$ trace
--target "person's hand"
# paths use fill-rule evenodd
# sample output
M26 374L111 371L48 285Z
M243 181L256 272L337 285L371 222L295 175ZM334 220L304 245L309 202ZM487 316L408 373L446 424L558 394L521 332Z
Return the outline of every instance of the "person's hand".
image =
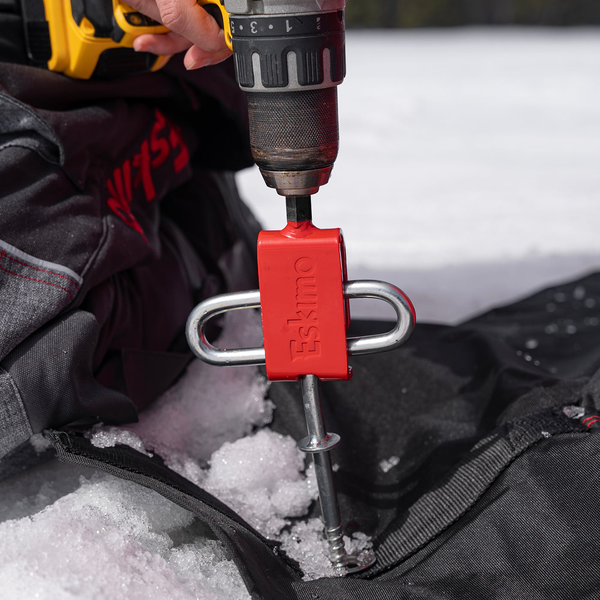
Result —
M205 66L219 63L229 57L231 53L225 42L224 34L217 21L194 0L127 0L128 5L149 17L165 25L171 32L160 35L145 34L136 38L133 44L135 50L149 52L159 55L171 55L188 50L184 58L184 64L187 69L195 69Z

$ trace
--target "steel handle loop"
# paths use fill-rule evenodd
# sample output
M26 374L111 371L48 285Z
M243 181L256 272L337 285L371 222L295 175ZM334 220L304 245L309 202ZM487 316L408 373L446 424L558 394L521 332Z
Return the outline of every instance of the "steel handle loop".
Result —
M260 307L260 291L252 291L226 294L207 299L195 307L188 318L186 326L186 334L189 345L195 355L209 364L219 366L245 366L265 364L265 348L222 349L216 348L206 339L204 328L209 319L231 310L240 310ZM397 287L385 282L370 280L344 282L344 297L348 299L359 298L371 298L383 300L393 307L397 316L396 326L387 333L359 338L351 338L347 340L347 350L349 355L354 356L390 350L404 344L413 332L415 321L415 313L410 299Z
M210 298L197 305L189 315L186 326L186 334L189 346L194 354L208 364L219 366L245 366L265 364L265 348L227 349L219 349L210 344L206 338L204 330L205 325L211 318L228 311L260 307L260 293L258 289L253 291L225 294Z
M359 338L351 338L347 340L347 349L349 357L391 350L398 347L407 341L414 329L415 321L415 312L411 300L397 287L385 282L373 280L361 280L359 281L349 281L344 284L344 297L349 299L358 298L372 298L385 301L393 307L397 316L396 326L387 333Z

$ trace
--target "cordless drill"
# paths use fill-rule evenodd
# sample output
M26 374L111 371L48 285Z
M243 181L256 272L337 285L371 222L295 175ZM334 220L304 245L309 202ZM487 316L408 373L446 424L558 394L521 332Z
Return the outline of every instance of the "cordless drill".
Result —
M337 101L337 86L343 81L345 74L344 0L224 0L225 9L230 13L229 21L237 80L241 88L247 92L252 153L268 186L276 189L279 194L288 197L306 196L316 193L321 185L327 183L338 152L339 137Z

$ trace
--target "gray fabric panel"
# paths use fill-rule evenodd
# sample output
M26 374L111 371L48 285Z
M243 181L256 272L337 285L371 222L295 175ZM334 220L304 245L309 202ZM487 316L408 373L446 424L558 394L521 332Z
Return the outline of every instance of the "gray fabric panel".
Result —
M40 269L43 271L54 271L57 275L61 274L75 281L80 287L83 283L83 278L81 277L71 269L65 266L40 259L30 255L24 252L2 240L0 240L0 248L2 248L16 258Z
M51 164L64 164L64 152L59 139L50 125L28 106L5 93L0 92L0 149L16 146L28 148L36 152Z
M22 252L13 253L14 247L0 243L0 360L32 333L55 316L73 301L80 289L80 282L62 269L60 271L51 267L50 263L42 263L37 259L32 260Z
M0 459L9 452L30 438L33 433L17 388L8 373L0 367Z
M137 421L137 412L131 400L122 393L99 384L93 376L93 355L97 344L99 327L94 315L78 310L61 315L42 327L30 336L4 359L2 366L10 375L19 391L33 433L39 433L49 427L61 427L74 422L92 422L118 423Z

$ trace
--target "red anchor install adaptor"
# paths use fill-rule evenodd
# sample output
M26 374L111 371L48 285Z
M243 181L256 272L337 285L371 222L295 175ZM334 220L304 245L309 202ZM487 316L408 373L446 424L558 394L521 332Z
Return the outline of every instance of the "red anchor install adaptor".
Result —
M261 231L258 240L258 269L267 375L271 381L297 380L304 375L312 374L323 380L347 380L351 378L346 346L346 331L350 322L348 301L343 298L343 284L347 278L345 250L341 229L318 229L309 221L291 222L281 231Z

